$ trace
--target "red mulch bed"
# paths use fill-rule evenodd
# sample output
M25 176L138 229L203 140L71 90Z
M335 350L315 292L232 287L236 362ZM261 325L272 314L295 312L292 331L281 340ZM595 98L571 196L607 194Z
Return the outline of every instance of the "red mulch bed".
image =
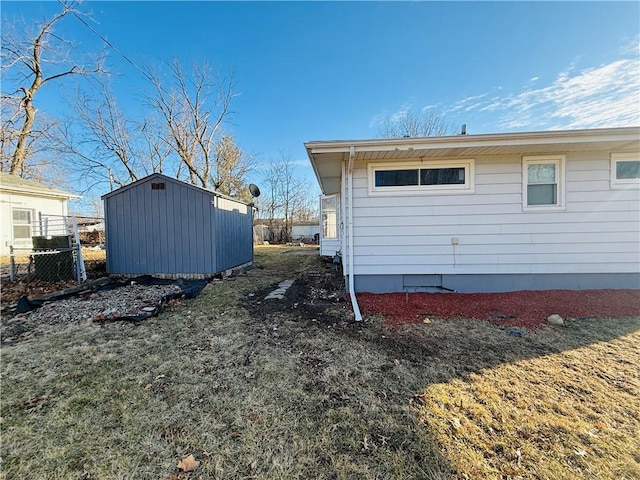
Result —
M364 314L381 314L386 317L386 322L391 326L409 323L420 323L426 318L437 318L448 319L461 317L485 320L502 325L524 327L530 329L538 328L545 324L548 316L554 314L567 318L640 316L640 290L552 290L548 291L523 291L503 293L464 294L460 293L408 293L374 294L361 292L357 295L359 306Z

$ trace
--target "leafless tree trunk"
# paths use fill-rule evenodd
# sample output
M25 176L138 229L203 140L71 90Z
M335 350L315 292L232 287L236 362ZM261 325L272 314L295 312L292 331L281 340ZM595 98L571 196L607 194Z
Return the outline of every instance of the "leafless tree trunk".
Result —
M3 28L1 52L3 76L5 72L13 73L18 80L18 85L14 92L2 94L3 106L14 105L15 114L9 116L8 122L2 121L3 156L7 151L8 158L1 163L7 164L9 173L15 175L23 175L34 143L39 139L39 134L34 127L36 120L37 111L34 100L40 89L50 82L74 75L89 75L103 72L100 59L91 68L75 65L60 69L56 72L49 73L48 65L59 59L59 45L68 43L53 33L55 25L69 15L79 16L75 2L62 2L62 11L40 26L34 38L22 39L15 36Z
M149 98L149 103L162 117L167 129L166 142L180 158L179 173L184 167L191 183L206 188L210 186L211 180L217 178L215 159L219 142L223 141L222 126L230 113L230 104L234 96L233 91L235 84L232 74L227 81L212 77L210 70L207 66L195 66L192 75L187 75L175 59L170 68L171 82L164 82L158 72L148 74L155 87L155 96Z
M454 126L446 122L443 118L432 111L428 110L417 113L407 110L403 112L386 118L379 131L378 136L382 138L419 137L450 135L455 134L455 130Z

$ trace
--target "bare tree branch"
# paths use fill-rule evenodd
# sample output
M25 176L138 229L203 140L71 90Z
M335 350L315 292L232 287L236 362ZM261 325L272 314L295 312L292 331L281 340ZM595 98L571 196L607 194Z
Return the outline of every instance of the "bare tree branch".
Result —
M34 128L37 112L34 100L40 89L46 84L73 75L91 75L103 72L102 60L98 59L93 67L87 68L75 65L52 74L45 72L46 67L54 62L61 50L49 42L50 39L62 41L53 34L53 28L69 14L78 15L76 2L60 2L63 10L37 27L37 34L32 38L17 38L3 28L1 49L2 53L3 71L7 72L15 70L14 74L19 82L14 94L3 94L3 107L9 96L20 100L13 105L18 116L10 115L10 122L2 121L3 141L10 139L9 143L3 143L2 154L2 166L14 175L24 174L27 161L33 153L32 145L39 140L38 130Z
M161 76L158 72L147 73L155 88L155 95L147 99L149 104L164 120L167 131L166 142L180 158L177 175L181 175L184 166L191 183L208 188L212 182L220 188L219 160L221 151L232 152L223 145L231 139L222 133L222 126L228 118L235 84L233 78L223 81L211 75L208 65L195 65L190 75L184 71L178 61L174 60L169 67L171 87L164 83ZM242 178L247 171L240 168L237 172Z
M423 111L416 113L408 109L406 111L386 117L378 133L379 138L419 137L436 136L454 134L455 130L454 126L448 123L440 116L431 110Z

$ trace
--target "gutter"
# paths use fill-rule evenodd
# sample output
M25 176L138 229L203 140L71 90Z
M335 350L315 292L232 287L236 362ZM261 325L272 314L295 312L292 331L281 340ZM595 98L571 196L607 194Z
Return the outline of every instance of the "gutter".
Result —
M350 146L349 155L349 160L347 172L348 192L348 214L347 218L348 224L348 265L349 291L355 317L355 321L362 321L362 317L355 293L353 250L353 194L353 165L355 157L355 146Z

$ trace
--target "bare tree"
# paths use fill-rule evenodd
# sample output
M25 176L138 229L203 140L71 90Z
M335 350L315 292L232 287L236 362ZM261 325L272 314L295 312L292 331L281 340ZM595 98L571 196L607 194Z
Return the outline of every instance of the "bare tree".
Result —
M295 163L289 156L283 155L280 160L271 163L269 172L265 178L265 197L262 201L263 215L269 222L271 236L270 241L277 242L291 242L291 233L294 220L305 220L310 211L313 200L309 197L310 187L307 182L296 177L295 172Z
M414 112L407 108L406 110L388 117L384 121L379 131L378 136L382 138L415 137L421 137L447 135L451 135L455 133L455 129L454 125L448 123L440 116L431 110L424 110L418 113Z
M207 188L213 179L218 179L215 160L219 143L224 141L222 127L230 113L230 107L235 83L233 74L226 80L213 76L207 65L195 66L191 75L184 72L178 61L174 60L170 67L171 82L163 82L160 73L150 73L149 77L155 87L155 95L147 100L163 119L167 129L166 142L180 159L178 177L185 168L190 183Z
M301 198L301 201L297 204L296 208L293 213L293 222L310 222L318 219L319 211L319 200L317 196L312 196L308 195Z
M92 167L99 167L105 170L111 182L121 186L125 185L138 179L134 163L135 155L131 140L132 135L130 123L117 107L113 96L104 85L103 94L100 102L80 94L76 103L75 112L82 126L81 148L75 149L74 153L85 160ZM122 167L124 175L120 176L118 167ZM82 153L90 151L90 155Z
M130 120L117 106L114 95L105 83L98 82L99 88L89 96L79 92L74 108L75 117L72 123L60 137L66 153L73 158L77 169L86 179L90 179L94 184L108 182L111 190L128 184L153 172L162 172L164 164L171 152L165 142L161 140L157 124L151 119L147 119L140 123Z
M3 27L1 47L3 80L8 79L10 75L18 87L12 92L2 93L3 110L2 135L2 167L6 166L9 173L15 175L24 175L27 161L33 153L35 144L44 134L35 127L37 110L34 102L37 94L45 85L73 75L90 75L102 72L102 62L100 58L89 66L81 66L66 58L62 54L69 46L69 42L55 35L53 31L56 25L70 15L78 17L81 13L76 9L77 2L61 2L62 11L51 18L38 25L35 35L28 38L17 34L9 29ZM14 113L4 118L4 110L12 108Z

